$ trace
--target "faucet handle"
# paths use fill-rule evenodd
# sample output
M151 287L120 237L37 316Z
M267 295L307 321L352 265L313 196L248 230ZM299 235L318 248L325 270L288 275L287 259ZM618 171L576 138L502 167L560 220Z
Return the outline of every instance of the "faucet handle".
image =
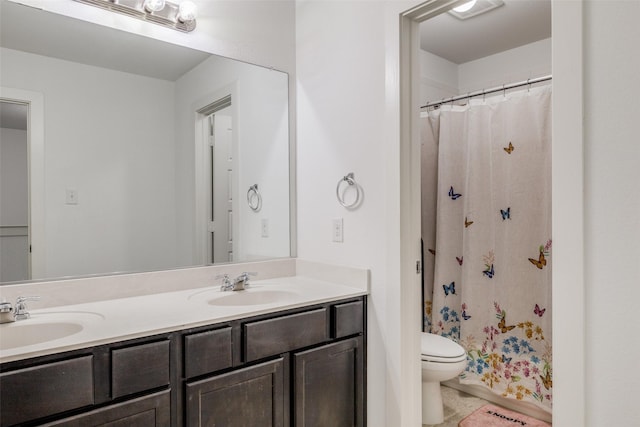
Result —
M26 319L30 318L30 314L27 310L26 301L36 301L42 298L39 296L19 296L16 301L15 308L15 313L14 315L16 320Z
M220 290L222 291L226 291L232 289L234 285L230 278L228 274L223 274L215 276L215 279L222 279L222 284Z
M249 280L249 276L257 276L257 273L255 272L244 272L235 280L243 280L247 281Z
M21 304L22 304L27 301L36 301L41 299L41 297L39 296L18 296L16 301L16 305Z

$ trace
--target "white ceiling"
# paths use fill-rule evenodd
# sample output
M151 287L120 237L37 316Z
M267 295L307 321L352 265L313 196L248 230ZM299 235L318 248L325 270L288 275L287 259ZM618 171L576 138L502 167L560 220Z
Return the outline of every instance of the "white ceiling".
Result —
M551 0L503 0L505 4L484 14L473 17L466 20L459 20L447 12L420 24L420 39L422 49L455 63L460 64L551 37Z
M210 54L142 36L40 10L4 0L0 0L0 45L3 47L121 71L167 80L174 81L186 72L210 56Z

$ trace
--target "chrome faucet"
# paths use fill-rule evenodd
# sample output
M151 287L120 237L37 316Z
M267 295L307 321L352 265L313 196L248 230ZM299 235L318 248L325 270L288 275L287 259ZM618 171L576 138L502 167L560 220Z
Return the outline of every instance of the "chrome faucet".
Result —
M245 290L249 285L249 276L257 276L257 273L249 272L244 272L232 281L227 273L216 277L216 279L222 279L221 291L238 291Z
M19 296L16 301L15 308L15 312L10 302L2 301L0 304L0 323L7 323L30 318L30 314L27 310L26 301L32 301L39 300L41 296Z
M243 290L249 286L249 277L251 276L255 276L258 274L254 272L244 272L234 280L234 290Z

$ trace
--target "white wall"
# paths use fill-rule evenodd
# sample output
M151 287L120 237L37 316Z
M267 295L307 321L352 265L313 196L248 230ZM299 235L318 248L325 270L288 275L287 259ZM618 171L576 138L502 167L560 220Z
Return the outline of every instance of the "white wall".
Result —
M507 83L527 80L527 79L551 74L551 39L546 39L476 60L461 64L458 68L459 92L461 94L501 85Z
M546 39L458 65L426 51L420 50L420 64L421 76L420 95L421 105L441 99L494 87L507 83L522 81L532 78L551 74L551 39Z
M585 1L584 33L585 159L585 223L586 353L586 402L588 426L618 425L623 426L640 425L640 414L637 409L640 392L640 378L637 367L637 360L640 343L638 339L638 303L640 296L640 150L637 123L640 110L639 102L640 98L640 57L637 46L640 35L637 19L640 15L640 2L636 1Z
M413 2L349 1L298 1L296 5L297 125L298 245L300 258L367 268L371 269L371 292L368 309L367 426L400 426L412 414L402 413L404 406L411 403L410 396L403 394L400 329L399 210L398 48L399 44L398 14L417 3ZM346 210L339 204L335 194L337 182L349 172L353 172L364 193L362 204L357 210ZM331 223L333 218L344 218L344 243L332 243ZM419 406L413 404L413 411L419 411Z
M176 81L176 151L177 173L176 200L178 208L178 231L179 256L187 262L192 259L194 235L193 221L196 216L193 207L195 203L194 183L196 166L194 124L196 111L233 92L231 108L236 119L233 125L234 155L236 161L234 197L234 259L247 261L268 257L289 257L289 153L287 120L288 116L287 97L288 76L284 73L216 56L212 56ZM249 187L257 183L263 202L262 209L257 213L249 209L246 198ZM269 224L269 238L261 237L261 219L267 219Z
M35 273L33 279L89 274L100 272L153 270L167 265L174 265L175 253L174 155L173 148L173 83L2 48L1 83L4 87L26 89L44 94L45 159L46 247L34 247L34 251L46 251L46 268ZM66 204L66 189L77 190L78 204Z
M420 105L426 105L427 103L451 97L459 94L458 69L458 65L427 51L419 50L420 76Z

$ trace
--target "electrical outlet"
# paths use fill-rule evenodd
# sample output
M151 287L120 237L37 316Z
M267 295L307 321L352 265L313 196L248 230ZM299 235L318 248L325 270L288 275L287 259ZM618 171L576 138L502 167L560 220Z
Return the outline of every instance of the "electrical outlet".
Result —
M261 237L264 238L268 238L269 236L269 226L268 219L264 218L262 219L261 220Z
M343 241L343 219L341 218L336 218L338 219L333 219L332 226L332 232L333 242L337 242L342 243Z
M68 205L77 205L78 203L78 194L77 190L73 189L66 189L66 196L65 203Z

